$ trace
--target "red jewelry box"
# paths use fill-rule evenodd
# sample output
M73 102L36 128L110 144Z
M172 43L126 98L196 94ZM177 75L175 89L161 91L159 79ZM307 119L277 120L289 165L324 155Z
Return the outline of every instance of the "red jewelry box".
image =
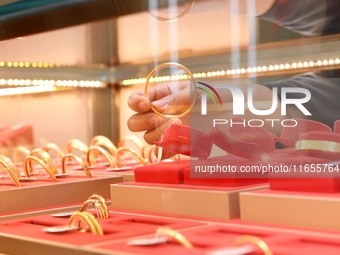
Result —
M198 222L174 219L126 214L122 213L110 212L110 217L106 219L97 219L98 223L102 226L104 232L104 236L95 235L89 232L83 233L76 231L55 234L43 232L42 229L57 226L66 226L68 222L69 218L56 218L49 215L44 215L0 222L0 252L8 254L89 254L81 249L83 246L115 240L120 240L125 238L154 233L158 227L167 227L173 229L179 229L205 225ZM89 211L95 215L95 211Z

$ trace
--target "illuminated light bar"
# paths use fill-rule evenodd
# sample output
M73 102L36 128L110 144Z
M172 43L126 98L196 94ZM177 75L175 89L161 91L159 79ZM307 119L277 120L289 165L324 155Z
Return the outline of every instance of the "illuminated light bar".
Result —
M76 87L95 88L106 87L106 83L105 83L98 81L88 81L66 80L40 80L34 79L36 80L24 79L0 79L0 85L5 86L48 86L67 87L71 87L75 88Z
M1 61L0 63L0 67L4 67L23 68L27 68L31 67L36 68L53 68L57 67L58 68L63 66L67 66L67 64L55 63L51 63L43 62L45 63L39 62L31 62L33 63L27 62L13 62L9 61L7 62Z
M0 89L0 96L8 96L17 95L28 94L46 92L50 92L57 91L58 89L57 87L49 86L39 86L35 87L26 87L8 88Z
M198 73L193 73L193 78L218 77L226 77L234 75L242 75L242 76L250 74L250 75L255 74L263 75L272 73L277 72L289 71L290 72L298 72L305 71L305 69L311 70L315 69L316 70L331 68L337 65L340 65L340 58L334 59L329 59L313 61L309 61L290 63L284 63L266 66L251 67L238 69L225 70L213 71ZM185 80L189 79L189 75L174 75L170 76L164 76L154 77L150 78L150 82L160 82L172 80ZM136 78L134 79L127 79L122 81L122 85L132 85L145 84L147 78ZM0 64L1 67L1 61Z

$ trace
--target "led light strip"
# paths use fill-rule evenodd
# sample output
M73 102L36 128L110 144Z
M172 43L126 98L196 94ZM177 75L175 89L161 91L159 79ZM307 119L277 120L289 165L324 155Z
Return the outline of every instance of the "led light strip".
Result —
M26 62L10 62L12 61L7 62L1 61L0 63L0 67L17 67L22 68L26 67L26 68L30 67L37 68L52 68L56 67L58 68L64 66L68 66L65 64L56 63L52 63L32 62L34 63Z
M48 86L67 87L83 87L94 88L105 87L107 83L103 83L99 81L90 81L64 80L40 80L34 79L36 80L24 79L0 79L0 85L7 86L45 86L50 85Z
M335 59L328 59L315 61L297 62L290 64L288 63L284 64L280 64L265 66L252 67L236 69L197 73L193 73L194 78L227 77L234 75L242 75L263 74L267 74L275 72L286 71L298 72L305 71L305 69L312 70L325 69L329 67L333 67L340 64L340 59L339 58ZM164 82L172 80L185 80L189 79L189 75L183 74L185 75L162 76L151 78L149 82ZM127 79L122 81L122 85L132 85L143 84L146 82L146 78L133 79Z
M57 87L49 86L39 86L37 87L26 87L10 88L0 89L0 96L8 96L24 94L28 94L46 92L51 92L59 90Z

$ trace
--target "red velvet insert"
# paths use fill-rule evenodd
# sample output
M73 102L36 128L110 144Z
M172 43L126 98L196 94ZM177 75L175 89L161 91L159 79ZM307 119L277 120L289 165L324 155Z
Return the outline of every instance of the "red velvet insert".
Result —
M66 226L69 219L67 218L54 218L49 215L36 216L27 218L0 222L0 232L4 233L45 240L61 242L76 245L83 245L110 240L120 239L134 236L154 233L158 227L162 226L177 229L186 228L205 224L190 221L169 219L155 219L154 217L134 216L110 212L110 218L104 219L97 219L104 231L104 236L94 235L90 232L82 233L75 231L64 233L55 234L43 232L42 229L53 226ZM92 214L96 214L93 210Z
M146 254L150 255L157 254L167 255L180 254L207 254L207 252L225 248L232 247L236 238L245 235L253 235L257 236L267 243L273 254L277 255L282 254L299 255L303 254L316 255L324 254L331 255L338 255L340 247L340 239L335 237L331 237L316 236L285 232L265 230L258 228L250 228L246 226L228 226L216 225L180 232L195 246L190 251L178 243L171 241L165 244L150 246L129 246L126 241L96 246L97 249L124 252L136 254ZM264 254L261 250L254 246L256 250L252 254Z

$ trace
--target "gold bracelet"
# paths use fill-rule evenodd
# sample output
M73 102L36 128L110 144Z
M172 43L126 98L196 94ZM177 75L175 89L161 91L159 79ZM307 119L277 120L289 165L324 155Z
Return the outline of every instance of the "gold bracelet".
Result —
M239 237L235 240L234 245L234 246L239 247L241 244L246 243L252 243L259 247L262 251L263 251L264 255L273 255L273 254L266 243L261 239L255 236L249 235L245 235L240 237Z
M125 136L120 140L118 144L118 148L123 147L124 147L125 143L125 142L130 141L136 145L138 146L136 147L138 147L140 151L142 151L144 144L142 140L136 136L134 135L127 135Z
M93 156L93 154L98 152L102 154L106 159L109 163L109 166L112 168L116 168L117 166L112 157L107 150L102 147L98 145L94 145L90 147L87 153L87 164L91 166L91 165L95 164L94 154Z
M12 169L13 173L15 173L18 178L19 178L23 177L21 176L21 172L19 171L15 165L8 157L1 155L0 156L1 159L6 165L7 163L8 167Z
M17 186L21 186L21 184L18 178L22 177L21 176L19 171L19 177L16 175L18 175L13 168L13 166L15 167L13 163L11 164L9 164L10 159L4 156L0 156L0 165L3 166L3 170L10 174L11 177L14 181L16 185Z
M18 146L17 148L16 146L13 152L13 158L14 162L21 162L19 156L20 153L25 155L24 156L24 157L28 156L30 154L30 150L29 150L26 148L22 146Z
M25 158L23 163L25 174L27 178L30 178L31 167L30 162L33 161L37 163L43 167L43 168L48 174L51 177L52 181L57 182L57 178L55 176L53 172L50 168L44 161L39 158L35 156L30 155Z
M159 235L164 234L169 236L174 239L180 243L185 247L188 249L192 249L193 247L193 245L181 234L177 231L173 230L169 228L163 227L159 227L156 231L156 235Z
M119 168L122 167L120 158L120 154L122 154L124 152L129 152L137 161L138 162L144 165L147 165L147 163L144 158L135 151L129 148L124 147L120 147L117 152L116 155L116 161L117 165Z
M297 141L295 146L296 150L315 150L333 152L340 153L340 143L328 141L316 140L299 140L301 141Z
M48 154L51 150L54 151L55 151L59 158L62 159L64 159L62 158L66 155L65 154L55 143L48 143L44 148L43 146L43 150L47 152Z
M144 88L144 93L146 98L150 98L148 96L148 88L149 82L154 73L160 69L171 66L175 66L178 67L186 72L190 76L194 83L195 87L195 93L193 101L188 110L180 114L164 114L160 112L158 112L151 104L151 110L161 116L167 118L180 118L188 114L189 114L190 111L195 104L196 103L198 91L197 90L197 84L193 76L189 70L185 67L183 65L176 63L169 62L162 64L157 67L151 71L146 80Z
M81 222L81 220L84 220L88 226L89 226L92 233L96 235L104 235L102 227L100 226L98 222L93 215L87 212L77 212L71 216L67 225L67 227L69 227L76 226L80 228ZM86 231L86 229L82 229L79 231ZM76 219L77 221L74 226L74 222Z
M45 151L42 149L37 148L37 149L32 150L30 153L31 156L36 156L41 159L48 165L50 170L55 174L58 174L58 171L56 166L50 155ZM33 166L31 163L30 167L30 171L33 171Z
M149 13L151 16L159 21L169 22L178 20L179 19L186 15L190 10L194 4L195 1L192 1L188 7L180 14L176 17L171 19L167 18L163 18L158 16L154 14L150 11L149 12Z
M68 154L64 156L62 160L62 173L65 174L66 172L66 159L68 158L72 158L74 159L79 163L86 173L87 177L92 177L92 175L86 164L85 164L81 158L73 154Z
M99 145L103 147L109 151L112 156L114 156L116 154L117 150L117 148L107 137L103 136L95 136L91 141L90 146L97 145Z
M88 150L88 146L79 140L77 139L72 139L67 143L65 151L65 154L71 154L73 149L77 149L81 151L82 153L87 154Z

